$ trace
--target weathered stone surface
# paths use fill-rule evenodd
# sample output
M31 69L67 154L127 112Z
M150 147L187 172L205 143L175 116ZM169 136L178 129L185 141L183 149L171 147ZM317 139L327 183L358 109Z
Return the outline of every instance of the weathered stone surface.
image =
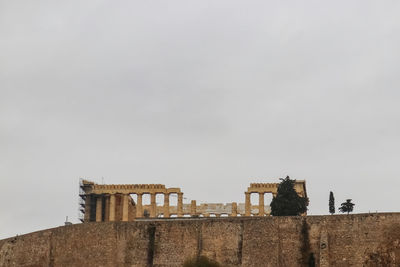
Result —
M60 227L32 233L16 237L0 240L0 266L151 266L182 266L184 260L199 255L203 255L216 260L225 266L306 266L312 253L318 266L400 266L400 213L383 213L381 214L370 214L296 217L239 217L184 219L139 220L132 222L93 222Z

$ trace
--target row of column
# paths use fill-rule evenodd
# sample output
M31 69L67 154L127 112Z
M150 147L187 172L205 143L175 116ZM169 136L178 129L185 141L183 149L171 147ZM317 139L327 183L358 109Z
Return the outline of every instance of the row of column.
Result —
M111 194L108 196L110 197L105 199L106 210L108 210L108 220L110 221L114 221L116 220L115 215L116 217L116 196L115 194ZM129 201L129 195L127 194L123 194L122 197L122 221L128 221ZM96 202L96 222L98 222L102 221L102 213L103 197L97 197Z
M245 216L251 216L251 193L253 192L245 192ZM259 209L258 216L263 216L265 215L264 208L264 196L265 192L261 192L263 193L258 193L259 195L259 206L258 204ZM275 194L272 195L275 197Z
M150 208L150 217L154 217L153 218L157 216L156 195L156 194L160 194L158 193L150 193L150 201L151 199ZM142 218L143 216L143 208L142 199L143 194L141 193L142 194L137 194L136 213L136 217L138 218ZM164 217L170 217L169 202L169 195L172 193L160 193L163 194L164 196L164 202L163 211ZM183 194L182 192L178 192L177 214L178 218L183 216Z
M115 221L116 201L116 194L110 194L105 200L105 208L108 213L108 221ZM122 221L128 221L129 207L129 194L122 194ZM137 194L136 213L136 218L144 218L143 201L143 193ZM103 197L101 196L96 198L96 222L102 221L102 213ZM150 197L151 201L150 206L150 217L157 217L156 194L160 193L150 193ZM183 216L183 192L178 192L177 214L178 218ZM170 217L169 197L170 193L161 193L164 194L164 217Z
M110 194L105 204L109 214L108 219L110 221L115 221L116 199L116 194ZM122 221L128 221L129 205L129 194L122 194ZM136 213L136 218L144 218L143 211L143 193L137 194ZM151 201L150 206L150 217L157 217L157 213L156 196L157 193L150 193L150 197ZM251 216L251 192L245 192L245 216ZM102 221L102 205L103 197L98 197L96 201L96 221ZM170 217L169 194L171 193L161 193L164 194L164 204L163 209L164 217L166 218ZM178 191L177 216L179 217L183 217L183 193ZM264 193L259 193L259 209L258 216L265 216L264 207ZM191 207L191 215L196 215L196 202L192 200ZM234 206L236 207L232 206L232 216L237 216L237 205Z

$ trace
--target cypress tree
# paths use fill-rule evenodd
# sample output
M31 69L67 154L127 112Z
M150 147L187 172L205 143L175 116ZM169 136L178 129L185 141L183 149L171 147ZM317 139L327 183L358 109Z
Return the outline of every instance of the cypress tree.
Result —
M329 200L329 212L330 214L334 214L335 212L335 201L334 196L332 191L330 191Z
M294 190L295 180L291 180L288 175L285 179L281 179L281 183L279 184L276 197L273 197L271 204L270 203L271 209L271 215L276 216L296 216L306 212L308 204L308 198L299 196L295 189Z

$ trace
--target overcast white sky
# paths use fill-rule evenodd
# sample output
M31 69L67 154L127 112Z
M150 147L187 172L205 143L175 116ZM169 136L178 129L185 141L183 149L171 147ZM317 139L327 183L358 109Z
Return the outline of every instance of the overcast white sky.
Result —
M329 191L334 191L337 206L347 198L355 200L355 212L399 211L400 101L400 1L206 1L81 1L24 1L0 0L0 238L62 225L66 216L77 223L79 177L107 183L161 183L173 187L181 187L187 200L218 202L244 202L244 192L250 182L277 182L279 177L289 175L295 179L306 179L310 203L309 214L327 214Z

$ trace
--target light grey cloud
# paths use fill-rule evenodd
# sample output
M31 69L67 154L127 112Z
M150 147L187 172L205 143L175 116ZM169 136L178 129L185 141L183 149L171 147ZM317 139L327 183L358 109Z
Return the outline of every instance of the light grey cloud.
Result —
M400 20L398 16L400 4L395 1L378 2L366 1L323 3L319 2L225 1L112 2L106 1L0 1L0 184L2 189L0 211L0 238L62 224L66 215L76 222L77 209L78 177L85 177L100 182L103 176L106 183L161 183L182 188L187 198L213 202L244 201L244 192L249 183L255 181L273 182L286 175L307 180L311 214L327 214L329 190L334 191L338 204L346 198L354 198L356 212L381 211L397 211L398 161L400 145L398 67L400 60Z

